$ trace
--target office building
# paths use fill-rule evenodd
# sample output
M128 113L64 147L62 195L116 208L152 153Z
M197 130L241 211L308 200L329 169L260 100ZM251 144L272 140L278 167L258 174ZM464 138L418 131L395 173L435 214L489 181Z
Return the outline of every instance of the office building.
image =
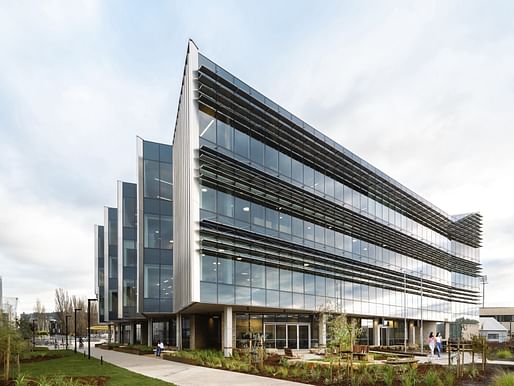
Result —
M189 41L172 146L138 140L137 218L132 226L137 230L137 263L131 269L137 272L136 288L130 287L130 296L136 295L136 308L125 314L122 308L111 314L111 289L123 300L128 287L120 279L111 287L110 278L125 272L126 265L111 266L105 249L105 276L106 319L120 331L127 327L131 331L126 338L118 332L117 339L150 343L159 339L182 348L223 348L228 356L232 348L247 346L249 340L263 335L266 347L302 349L326 345L326 321L335 313L345 313L363 326L362 342L377 345L419 343L420 335L438 331L448 337L450 324L458 318L478 319L481 231L481 215L477 212L452 217L264 96L201 54L193 42ZM105 226L103 238L106 246L112 228ZM121 256L123 238L118 234L117 256ZM117 218L119 234L122 210L118 199ZM114 214L105 218L105 224L115 218Z

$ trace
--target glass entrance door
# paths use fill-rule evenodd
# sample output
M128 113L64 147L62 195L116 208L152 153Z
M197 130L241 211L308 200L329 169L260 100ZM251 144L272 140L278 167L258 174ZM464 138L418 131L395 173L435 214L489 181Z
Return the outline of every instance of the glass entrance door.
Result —
M291 349L297 349L298 342L298 336L297 327L299 327L295 324L288 324L287 327L287 333L288 338L287 342L287 347Z
M303 323L264 323L265 339L265 346L269 348L275 348L280 349L286 347L292 349L306 349L310 348L310 325Z

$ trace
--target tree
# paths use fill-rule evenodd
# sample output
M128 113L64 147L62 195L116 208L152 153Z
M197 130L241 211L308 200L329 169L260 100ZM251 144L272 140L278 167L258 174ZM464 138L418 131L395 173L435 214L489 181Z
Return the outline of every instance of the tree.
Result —
M45 307L38 298L36 304L34 308L34 315L37 323L37 327L39 331L48 331L48 319L46 313Z
M13 323L9 322L4 315L0 315L0 363L4 370L4 381L9 380L11 360L14 356L16 359L18 376L20 371L19 362L19 355L26 347L19 331Z
M57 314L58 320L61 327L61 331L63 331L63 326L65 326L66 320L66 315L71 315L72 311L72 303L68 291L62 288L55 289L55 311Z
M329 340L328 346L334 351L335 351L340 359L343 352L349 352L348 359L348 374L352 374L353 364L353 348L356 341L362 332L361 328L357 326L355 319L350 322L345 314L339 314L339 315L332 317L327 324Z

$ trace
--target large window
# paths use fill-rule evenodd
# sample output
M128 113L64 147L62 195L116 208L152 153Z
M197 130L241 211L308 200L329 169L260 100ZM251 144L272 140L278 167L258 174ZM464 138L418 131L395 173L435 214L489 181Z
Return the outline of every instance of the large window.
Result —
M148 214L144 214L144 248L159 248L161 236L160 235L160 219L158 215Z
M144 267L144 298L159 298L159 289L160 285L159 274L159 265L155 265L145 264Z

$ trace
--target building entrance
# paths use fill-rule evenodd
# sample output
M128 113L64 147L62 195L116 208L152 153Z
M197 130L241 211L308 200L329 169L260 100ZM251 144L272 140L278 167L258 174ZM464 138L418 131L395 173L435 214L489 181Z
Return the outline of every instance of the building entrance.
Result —
M264 323L264 332L265 346L268 348L284 348L286 347L292 349L310 349L310 338L311 333L310 328L310 324L302 323Z

